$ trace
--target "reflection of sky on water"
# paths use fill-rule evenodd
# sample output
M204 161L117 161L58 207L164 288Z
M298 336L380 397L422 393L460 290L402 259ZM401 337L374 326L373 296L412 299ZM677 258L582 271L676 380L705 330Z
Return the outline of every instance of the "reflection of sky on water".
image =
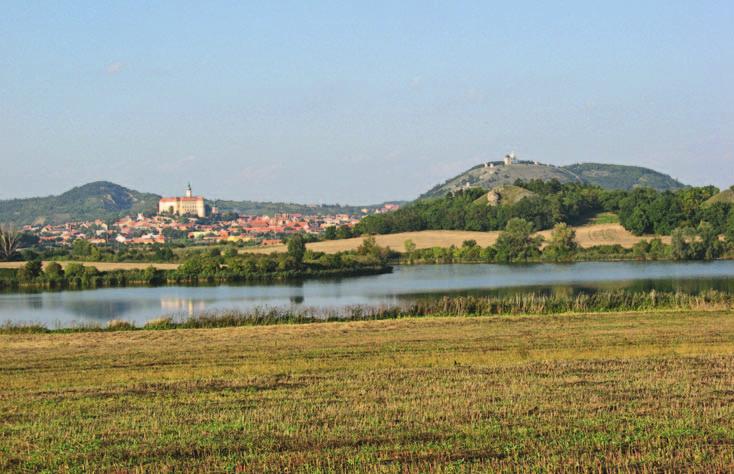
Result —
M393 274L329 280L314 280L293 284L238 286L133 288L15 294L0 294L0 321L42 322L51 326L88 322L102 322L112 319L124 319L141 323L164 314L189 315L215 309L248 309L259 306L307 305L313 307L334 307L362 304L394 304L411 299L449 295L505 294L532 291L548 293L559 292L571 294L607 288L615 288L639 291L700 291L711 289L734 292L734 261L715 262L677 263L666 262L648 263L598 263L518 265L449 265L397 267Z

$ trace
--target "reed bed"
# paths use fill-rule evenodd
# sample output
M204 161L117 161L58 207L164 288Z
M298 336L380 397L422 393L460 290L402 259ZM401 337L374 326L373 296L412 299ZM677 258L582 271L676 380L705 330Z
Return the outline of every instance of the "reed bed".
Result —
M713 290L697 294L673 292L627 292L620 290L574 295L550 295L535 293L500 296L466 296L419 300L397 305L356 305L334 308L307 307L303 308L281 307L261 307L249 311L229 310L203 312L192 317L174 319L170 325L183 328L225 327L280 324L297 324L340 321L363 321L433 316L444 317L509 315L546 315L568 313L583 313L664 310L724 310L734 307L734 295Z

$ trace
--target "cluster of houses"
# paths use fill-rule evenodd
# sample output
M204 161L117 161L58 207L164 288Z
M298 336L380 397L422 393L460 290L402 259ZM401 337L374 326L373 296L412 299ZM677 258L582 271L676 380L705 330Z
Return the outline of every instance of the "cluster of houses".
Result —
M216 219L204 219L208 213L204 197L194 196L189 183L184 196L160 198L157 216L147 216L140 214L135 217L128 216L113 222L98 220L86 222L71 222L58 225L27 225L23 230L38 237L43 245L65 245L81 238L95 244L117 243L134 245L163 244L173 241L189 240L199 243L249 242L262 245L281 244L283 237L300 232L316 234L331 226L353 226L371 210L362 208L362 215L354 216L345 214L329 215L280 214L272 216L262 215L238 216L230 220ZM398 209L397 204L386 204L379 212L388 212Z
M135 217L129 216L113 222L98 220L86 222L73 222L56 225L27 225L22 230L38 237L41 243L56 245L71 244L74 240L83 239L95 244L117 243L122 244L163 244L176 240L188 239L199 243L216 242L250 242L264 245L279 244L285 236L300 232L317 234L330 226L352 226L359 222L359 217L345 214L327 215L281 214L271 216L241 216L232 220L219 220L204 224L194 217L182 216L158 215L147 217L141 214Z

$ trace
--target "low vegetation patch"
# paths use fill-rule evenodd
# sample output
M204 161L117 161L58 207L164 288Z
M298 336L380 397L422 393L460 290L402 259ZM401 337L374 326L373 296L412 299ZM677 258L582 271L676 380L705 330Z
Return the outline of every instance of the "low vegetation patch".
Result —
M131 322L122 320L118 320L114 319L116 320L111 320L107 322L107 329L114 331L121 331L134 329L135 325Z

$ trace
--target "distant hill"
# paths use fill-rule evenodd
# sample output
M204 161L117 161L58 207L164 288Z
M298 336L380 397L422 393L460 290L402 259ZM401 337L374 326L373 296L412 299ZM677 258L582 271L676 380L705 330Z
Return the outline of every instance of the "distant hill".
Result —
M160 195L135 191L111 182L99 181L76 187L60 195L22 199L0 200L0 223L11 222L21 225L30 224L57 224L75 221L89 221L97 219L114 219L126 215L157 211ZM206 202L211 206L216 206L221 212L234 211L241 214L262 215L271 215L281 213L320 214L359 214L364 207L371 211L384 205L354 206L334 204L308 205L292 203L217 200Z
M392 201L381 204L363 206L332 204L306 204L275 202L243 201L216 200L207 203L216 208L221 212L231 211L247 215L269 215L285 213L294 214L348 214L352 215L359 214L364 209L372 210L381 208L386 204L402 204L405 202L399 201Z
M711 205L717 203L725 203L734 204L734 185L732 187L723 191L713 196L704 202L704 206Z
M44 223L56 224L72 221L116 218L122 214L135 214L146 211L155 210L160 196L154 194L138 192L110 182L100 181L76 187L60 195L34 198L6 200L0 201L0 222L13 222L19 224Z
M549 180L556 179L562 183L573 182L583 182L583 180L572 172L560 167L542 164L536 164L532 162L520 161L507 166L500 162L492 162L476 166L434 187L419 197L419 199L437 197L468 187L477 187L489 190L498 186L512 184L519 179L526 181L534 179Z
M649 187L660 191L681 189L686 186L668 175L643 167L595 163L582 163L563 167L581 178L586 182L609 189L617 189L626 190L638 187Z
M638 187L648 187L658 190L675 190L686 186L669 176L650 169L632 166L590 163L584 163L561 167L528 161L518 161L510 165L505 165L501 162L492 162L476 166L434 187L419 197L419 199L437 197L469 187L477 187L489 190L495 187L514 183L519 179L525 181L536 179L547 181L555 179L562 183L575 182L593 184L609 189L621 189L626 190Z

